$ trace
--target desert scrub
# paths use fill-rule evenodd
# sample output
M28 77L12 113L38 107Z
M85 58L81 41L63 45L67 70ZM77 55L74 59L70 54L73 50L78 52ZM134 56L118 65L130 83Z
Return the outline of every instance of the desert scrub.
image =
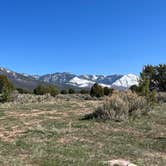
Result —
M92 119L111 120L120 121L124 120L133 119L142 115L146 113L150 110L150 108L147 101L144 97L139 96L135 93L130 92L132 91L127 91L125 92L120 92L112 93L114 94L110 97L107 97L104 102L102 106L98 107L93 113L85 115L83 119Z
M32 103L36 103L45 102L54 101L56 100L54 96L53 98L50 94L41 95L27 94L20 94L19 93L15 94L15 95L13 103L14 103L18 104L17 103L21 104Z
M157 102L160 103L166 103L166 92L159 92L157 95Z
M122 92L120 93L120 97L122 97L124 102L128 105L128 111L127 111L129 116L133 116L134 114L138 114L142 113L141 114L149 112L152 108L151 107L151 103L149 103L147 99L145 97L137 95L137 94L130 91L125 91L127 92Z

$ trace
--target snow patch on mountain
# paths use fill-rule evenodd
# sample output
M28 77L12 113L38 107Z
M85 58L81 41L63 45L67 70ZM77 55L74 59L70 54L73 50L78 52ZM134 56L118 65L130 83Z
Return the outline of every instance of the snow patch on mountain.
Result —
M69 81L69 84L75 86L82 88L90 88L97 82L93 81L92 81L84 79L77 77L75 77ZM103 84L104 83L99 83L99 85L103 86L101 87L106 87L111 88L111 85Z
M98 79L99 78L95 75L92 75L92 80L94 80L94 81Z
M32 75L32 77L33 77L37 80L41 77L38 75Z
M81 88L89 87L93 86L93 85L95 82L84 79L82 79L78 77L73 77L75 78L72 78L69 82L70 85L77 86Z
M0 70L5 72L7 73L11 73L14 72L10 70L2 67L0 67Z
M22 75L26 77L30 77L31 75L25 73L21 73Z
M105 84L101 83L99 83L100 86L105 87L111 88L113 86Z
M139 83L139 77L133 74L129 74L122 76L122 77L113 83L112 86L120 87L129 88L133 85L138 85Z

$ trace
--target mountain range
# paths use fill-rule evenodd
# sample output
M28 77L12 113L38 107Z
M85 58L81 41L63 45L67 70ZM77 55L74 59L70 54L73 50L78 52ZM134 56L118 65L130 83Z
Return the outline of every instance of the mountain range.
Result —
M85 75L78 75L66 72L59 73L59 72L51 74L41 75L31 75L22 73L18 73L8 69L1 67L0 68L0 75L6 75L9 79L17 88L21 88L30 90L34 89L37 85L42 84L52 84L57 85L60 89L71 88L79 89L84 88L88 89L92 87L94 83L97 83L104 87L114 88L123 89L127 89L133 85L137 85L139 80L139 77L133 74L121 75L117 75L117 74L105 76L103 75L89 75L91 74Z

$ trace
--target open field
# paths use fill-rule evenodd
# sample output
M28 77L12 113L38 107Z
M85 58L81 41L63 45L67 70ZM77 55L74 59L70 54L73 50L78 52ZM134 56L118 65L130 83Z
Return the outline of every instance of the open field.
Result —
M154 111L151 112L148 116L144 116L143 118L128 122L99 122L92 120L89 121L85 120L78 120L88 113L93 112L96 107L103 103L102 101L94 100L94 101L75 98L71 98L70 100L66 100L59 98L54 101L42 103L19 104L15 105L9 104L0 104L0 165L9 166L25 165L58 166L72 165L77 166L93 166L104 165L103 162L115 159L124 159L129 160L139 166L162 166L166 165L166 103L161 106L156 106Z

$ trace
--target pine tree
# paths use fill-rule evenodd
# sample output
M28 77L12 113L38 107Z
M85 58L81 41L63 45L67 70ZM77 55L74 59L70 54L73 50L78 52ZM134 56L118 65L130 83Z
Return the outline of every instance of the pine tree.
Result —
M1 93L0 97L0 101L2 102L6 102L11 100L11 93L13 92L14 88L13 84L9 81L7 77L3 75L0 75L0 93Z
M145 85L148 79L149 83L149 90L152 91L154 90L159 91L166 91L166 64L160 64L156 66L148 65L146 65L143 69L140 75L141 75L141 86L143 81Z

